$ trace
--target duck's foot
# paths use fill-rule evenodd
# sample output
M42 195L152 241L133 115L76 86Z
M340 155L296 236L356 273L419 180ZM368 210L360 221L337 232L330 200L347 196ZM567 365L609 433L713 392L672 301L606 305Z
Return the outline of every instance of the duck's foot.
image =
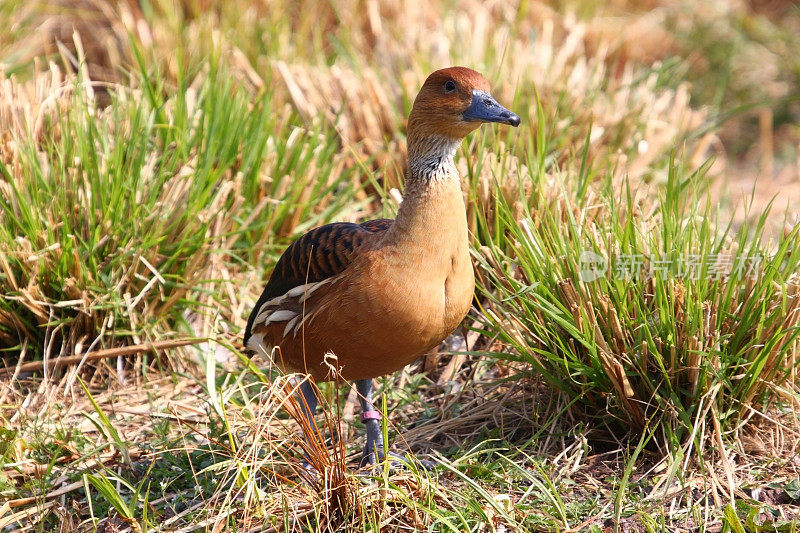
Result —
M436 461L417 458L410 454L403 454L392 452L384 453L383 448L379 446L374 452L368 445L364 450L360 463L360 467L374 467L388 458L389 462L389 469L393 471L405 468L415 468L431 472L437 465Z
M309 486L313 486L319 479L320 473L316 467L312 464L305 458L304 458L301 464L301 469L295 471L300 481L305 483Z

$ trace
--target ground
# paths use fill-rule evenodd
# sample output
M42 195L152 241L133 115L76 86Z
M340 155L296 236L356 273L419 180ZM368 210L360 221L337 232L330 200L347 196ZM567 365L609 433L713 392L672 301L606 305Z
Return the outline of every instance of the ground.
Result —
M795 531L800 500L796 374L800 292L800 260L796 226L800 209L800 37L800 12L786 2L708 2L697 6L672 2L465 2L422 7L402 2L163 1L11 0L0 7L0 259L0 531L166 531L424 530L476 531ZM320 433L300 425L292 379L244 355L239 336L277 256L298 234L323 223L393 215L400 195L405 157L405 116L427 72L452 63L482 70L498 99L524 120L517 131L485 129L469 138L456 156L467 201L477 288L463 337L379 383L390 445L440 462L435 470L381 468L358 472L362 430L349 383L319 384L327 401L316 417ZM645 276L656 260L691 257L763 258L753 275ZM603 258L644 257L634 279L580 280L581 253L587 250ZM302 469L305 454L316 469Z

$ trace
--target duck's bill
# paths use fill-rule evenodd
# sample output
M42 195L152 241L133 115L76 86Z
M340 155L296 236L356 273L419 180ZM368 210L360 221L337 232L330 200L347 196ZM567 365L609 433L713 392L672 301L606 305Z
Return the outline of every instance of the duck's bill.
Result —
M488 93L475 90L473 96L471 103L463 115L463 119L467 121L496 122L510 125L516 127L520 125L520 117L498 104L494 98Z

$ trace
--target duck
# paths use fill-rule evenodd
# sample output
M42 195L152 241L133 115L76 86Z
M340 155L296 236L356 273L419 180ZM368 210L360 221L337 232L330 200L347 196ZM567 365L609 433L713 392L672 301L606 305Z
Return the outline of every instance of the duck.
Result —
M455 66L434 71L427 77L414 101L407 123L407 167L403 197L395 219L376 219L360 223L336 222L312 229L288 246L280 257L248 319L243 340L250 352L270 356L282 370L310 375L317 382L341 378L355 382L366 433L361 465L373 465L384 458L380 424L381 416L373 404L374 378L393 373L425 354L458 328L471 306L474 293L474 279L464 198L454 155L465 137L484 123L498 123L518 127L521 118L499 104L491 94L489 82L480 73L467 67ZM313 384L304 379L299 388L305 415L311 426L318 401Z

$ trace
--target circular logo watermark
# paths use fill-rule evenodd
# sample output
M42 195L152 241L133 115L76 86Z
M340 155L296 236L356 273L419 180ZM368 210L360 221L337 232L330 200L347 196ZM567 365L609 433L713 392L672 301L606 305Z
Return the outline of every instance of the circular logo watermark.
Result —
M581 282L591 282L606 276L608 269L608 261L604 256L590 251L585 251L581 253L579 260L579 277Z

